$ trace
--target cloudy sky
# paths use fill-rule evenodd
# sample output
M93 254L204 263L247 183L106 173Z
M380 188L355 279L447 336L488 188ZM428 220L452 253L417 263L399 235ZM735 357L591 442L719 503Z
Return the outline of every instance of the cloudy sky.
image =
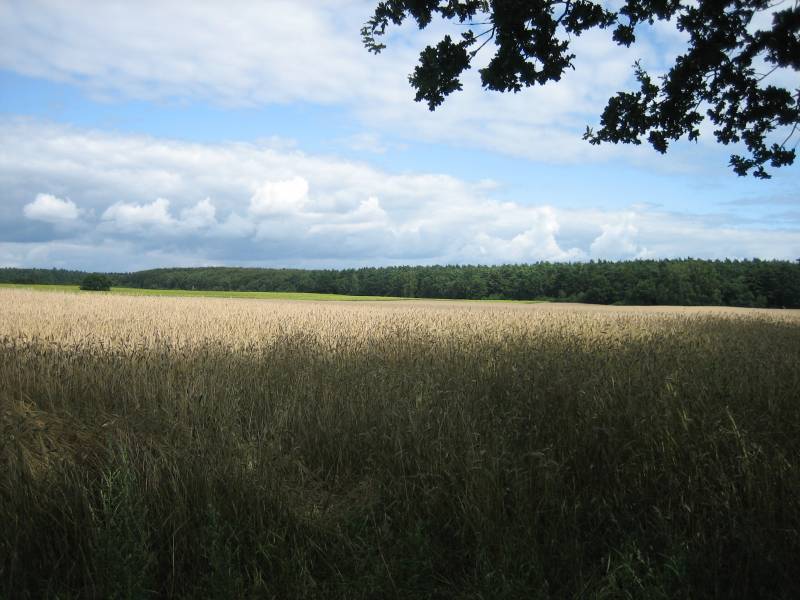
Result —
M651 72L663 71L681 47L681 35L666 24L642 32L638 45L622 50L609 42L610 32L595 32L572 41L577 67L557 84L508 95L482 91L474 71L466 79L464 89L433 114L415 101L407 80L423 45L461 29L443 22L421 33L411 24L391 32L385 52L376 57L362 48L359 31L372 12L370 0L81 1L0 0L0 266L55 267L118 271L164 266L232 265L326 267L399 264L494 263L659 257L800 258L800 165L777 171L769 182L735 176L726 165L732 149L717 147L709 134L696 143L679 143L664 157L645 146L592 146L580 139L586 125L595 125L609 95L632 86L631 66L638 58Z

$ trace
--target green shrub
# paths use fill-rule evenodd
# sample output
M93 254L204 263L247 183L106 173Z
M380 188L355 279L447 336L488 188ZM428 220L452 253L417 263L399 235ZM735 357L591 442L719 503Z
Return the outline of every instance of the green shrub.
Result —
M98 274L88 274L82 281L80 285L80 289L86 291L110 291L112 283L110 279L107 276Z

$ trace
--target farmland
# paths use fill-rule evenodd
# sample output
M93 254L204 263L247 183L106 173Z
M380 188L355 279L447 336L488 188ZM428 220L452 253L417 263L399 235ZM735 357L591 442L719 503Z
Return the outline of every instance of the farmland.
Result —
M245 298L155 297L0 289L0 571L0 597L59 597L548 598L799 597L796 559L800 551L800 311L462 302L299 302Z

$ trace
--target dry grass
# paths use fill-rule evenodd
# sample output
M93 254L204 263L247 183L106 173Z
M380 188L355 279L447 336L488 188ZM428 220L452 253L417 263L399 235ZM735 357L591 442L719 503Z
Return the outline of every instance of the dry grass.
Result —
M43 294L0 289L0 530L0 596L92 596L427 597L639 597L714 596L793 597L800 593L793 571L800 548L800 479L795 461L800 452L800 311L450 302L337 303Z

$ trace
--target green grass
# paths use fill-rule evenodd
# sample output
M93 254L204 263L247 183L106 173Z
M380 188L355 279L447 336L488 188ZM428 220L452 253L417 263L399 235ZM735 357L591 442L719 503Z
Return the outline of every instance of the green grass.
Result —
M148 296L203 297L238 298L245 298L269 300L342 301L375 301L420 300L413 298L378 296L369 296L296 292L227 291L199 290L167 290L117 287L112 287L110 294ZM18 284L0 283L0 288L23 289L46 292L75 292L83 294L96 294L105 292L84 291L80 290L78 285L44 284ZM492 302L526 304L541 303L549 300L515 300L494 299L490 300L457 300L463 302ZM444 299L425 299L431 301L435 301Z
M271 300L339 301L385 301L399 300L403 298L376 296L362 296L315 293L285 292L233 291L191 290L168 290L113 287L110 292L105 293L124 295L153 296L204 297L237 298L245 298ZM101 294L105 292L93 292L81 291L78 285L32 284L0 284L0 288L25 289L47 292L75 292L83 294Z

